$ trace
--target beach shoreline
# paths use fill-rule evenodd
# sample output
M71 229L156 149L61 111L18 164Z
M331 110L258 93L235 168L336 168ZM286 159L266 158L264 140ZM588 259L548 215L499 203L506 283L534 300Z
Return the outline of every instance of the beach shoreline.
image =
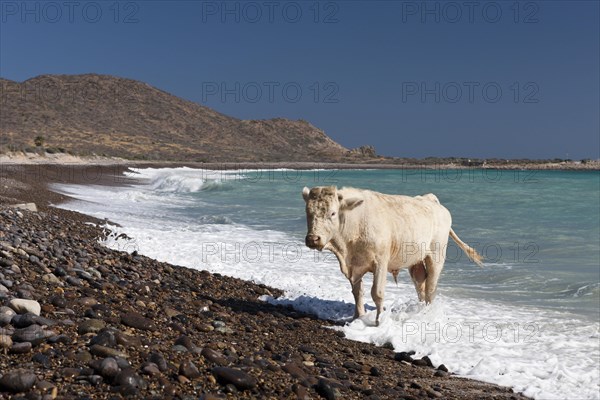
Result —
M1 342L7 353L0 362L0 395L10 396L8 391L38 394L44 398L60 398L130 396L138 398L174 398L192 395L207 399L228 396L236 398L391 398L525 399L508 388L453 376L424 359L413 360L408 353L396 353L388 346L382 347L344 339L333 323L284 307L274 306L258 300L263 295L278 297L279 290L233 278L159 262L143 256L111 250L99 244L97 240L106 234L100 227L103 222L85 215L53 207L69 198L50 190L49 186L56 183L117 186L133 183L122 175L130 164L106 164L102 165L3 165L0 171L0 278L5 284L0 292L0 302L3 307L16 298L32 300L41 306L40 316L3 317L8 311L2 309ZM10 204L35 202L40 212L11 209ZM30 337L23 336L25 330L38 333Z
M543 170L596 171L600 170L600 160L590 160L586 162L576 161L546 162L538 160L511 160L483 163L475 162L471 164L457 161L453 162L440 162L429 160L392 160L383 158L361 162L331 162L327 161L293 162L214 162L139 160L130 160L121 158L96 156L86 157L73 156L68 154L51 154L41 155L34 153L16 153L11 154L0 154L0 166L29 165L86 166L117 166L140 167L156 167L167 168L184 167L214 170L275 169L285 168L292 169L411 169L438 170L459 169L463 170L476 169L523 170Z

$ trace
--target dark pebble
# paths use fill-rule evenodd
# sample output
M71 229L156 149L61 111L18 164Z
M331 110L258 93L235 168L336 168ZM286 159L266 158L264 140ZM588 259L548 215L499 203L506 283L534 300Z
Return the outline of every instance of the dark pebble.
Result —
M391 342L387 342L385 343L381 346L381 347L385 349L392 350L394 350L394 347L392 343Z
M98 370L99 374L106 378L111 379L115 377L121 371L115 359L111 357L107 357L101 362Z
M228 363L228 361L224 355L219 352L209 348L205 348L201 351L201 355L209 361L210 361L221 366L226 366Z
M84 313L84 316L88 318L97 319L101 318L101 315L97 312L94 310L90 308L91 309L86 309Z
M168 370L168 366L166 361L162 354L158 352L153 352L148 356L148 361L153 363L156 364L161 372L164 372Z
M304 379L307 375L305 371L297 364L293 363L286 363L282 368L282 369L293 377L297 379Z
M114 334L117 344L118 344L128 348L130 347L133 348L138 348L142 346L141 340L137 337L125 334L125 333L118 331Z
M363 367L359 364L355 362L351 361L345 361L342 366L347 369L353 371L360 371L362 368Z
M66 282L73 286L81 286L82 282L81 279L71 276L70 276L66 278Z
M131 368L131 366L129 362L125 359L118 356L115 356L114 358L121 369L124 369Z
M157 365L151 362L144 362L146 363L142 364L141 370L144 374L152 376L160 375L160 371Z
M12 354L22 354L30 352L32 348L32 344L29 342L21 342L19 343L13 343L9 351Z
M36 323L36 318L38 317L34 314L30 313L25 313L27 314L18 314L13 316L11 322L12 325L16 328L25 328L32 325Z
M7 372L0 379L0 387L1 391L5 391L12 392L16 393L23 392L30 390L34 385L37 379L36 375L32 371L20 369Z
M5 258L0 258L0 266L6 268L10 268L13 264L14 263L10 260Z
M54 295L50 300L50 303L56 307L59 308L63 308L67 307L68 304L66 299L62 296L58 295Z
M413 360L412 363L413 365L421 367L429 367L429 365L426 360L420 359L415 359L417 360Z
M315 389L322 397L328 400L333 400L342 398L342 395L335 382L327 379L321 378L318 382Z
M85 350L78 351L75 355L74 359L82 363L88 363L92 358L92 357L91 353Z
M179 337L175 340L175 345L179 345L183 346L188 350L193 353L197 348L197 347L187 335L183 335Z
M67 344L72 342L72 340L69 336L62 334L60 335L55 335L50 337L47 341L50 343L58 343Z
M18 342L30 342L34 346L38 345L42 343L49 337L54 335L54 332L44 330L41 326L37 325L31 325L22 329L17 329L14 333L12 337L13 341Z
M257 385L257 380L252 376L238 369L231 368L225 367L217 367L212 370L213 374L219 382L223 385L232 384L239 390L246 390L251 389Z
M298 347L298 350L302 352L311 354L316 355L318 354L317 350L310 346L306 345L302 345Z
M113 347L117 345L116 334L110 330L106 330L101 332L95 336L90 340L90 345L99 345L109 347Z
M147 386L147 384L133 369L129 368L122 371L115 377L114 382L119 388L119 392L126 394L133 394L137 393L139 389L145 389Z
M194 363L190 361L184 361L180 364L179 369L179 374L182 375L191 380L199 378L202 375Z
M96 344L90 347L90 352L95 355L103 357L114 357L116 356L124 358L128 358L127 354L115 349L108 347Z
M420 359L424 361L425 361L426 365L431 368L435 367L434 366L432 362L428 356L425 356Z
M443 364L440 364L437 369L444 372L448 372L448 371L447 367Z
M97 319L89 319L85 320L78 325L78 334L83 335L89 333L94 333L98 332L106 326L106 324L103 320Z
M98 303L99 304L94 304L91 306L92 310L97 312L100 314L106 314L106 315L110 314L111 310L112 309L108 306L107 305Z
M50 368L51 364L49 357L46 355L41 353L37 353L32 357L32 361L37 363L41 365L45 368Z
M187 332L185 328L181 325L175 322L171 322L168 326L178 332L182 334L186 334Z
M188 351L188 350L185 346L179 345L175 345L171 347L171 351L176 352L187 353Z
M154 322L144 317L140 314L135 312L129 312L121 315L121 321L124 325L138 329L143 330L155 331L157 328Z
M409 353L405 352L400 352L395 354L394 359L397 361L406 361L404 362L412 363L413 360Z

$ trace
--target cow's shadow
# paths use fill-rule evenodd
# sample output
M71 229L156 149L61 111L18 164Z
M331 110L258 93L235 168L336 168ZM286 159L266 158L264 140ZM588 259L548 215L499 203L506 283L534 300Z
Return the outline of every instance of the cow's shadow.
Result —
M283 315L293 318L308 318L316 320L326 321L334 325L342 326L352 321L354 312L354 304L342 301L321 299L316 297L303 295L294 299L278 298L268 296L264 296L260 299L252 301L235 298L228 298L222 299L210 298L210 300L223 306L231 308L233 311L254 314L261 312L265 312L270 313L276 316ZM377 309L373 306L365 305L366 311L371 311Z
M323 299L316 297L303 295L293 299L266 297L262 299L270 304L293 309L316 317L319 319L326 320L338 325L343 325L352 321L354 314L354 303L349 303L344 301ZM366 304L364 309L368 312L376 309L376 307Z

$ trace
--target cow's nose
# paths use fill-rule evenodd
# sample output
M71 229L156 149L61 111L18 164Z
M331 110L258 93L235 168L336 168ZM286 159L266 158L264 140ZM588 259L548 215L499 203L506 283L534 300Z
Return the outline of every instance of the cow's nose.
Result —
M306 245L310 247L311 245L315 245L316 244L320 241L320 237L317 235L310 234L306 236L305 241Z

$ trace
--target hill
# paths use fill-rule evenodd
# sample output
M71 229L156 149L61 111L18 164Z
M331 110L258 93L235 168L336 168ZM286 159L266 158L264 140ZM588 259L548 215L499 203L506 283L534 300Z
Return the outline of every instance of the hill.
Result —
M321 161L362 160L371 158L371 152L350 151L331 139L321 130L302 120L295 121L279 118L267 120L242 120L228 116L196 103L182 99L142 82L105 75L88 74L84 75L42 75L20 83L0 78L0 150L40 150L45 147L49 152L69 152L80 155L96 154L134 159L194 161Z

